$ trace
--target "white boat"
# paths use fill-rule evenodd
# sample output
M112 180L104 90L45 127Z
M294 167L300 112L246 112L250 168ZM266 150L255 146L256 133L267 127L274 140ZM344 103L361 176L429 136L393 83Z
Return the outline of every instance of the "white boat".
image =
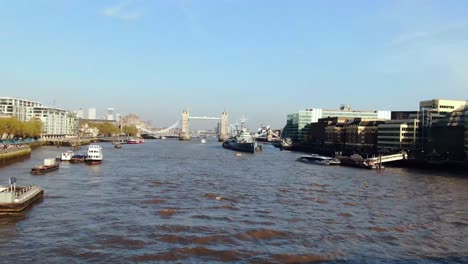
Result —
M85 157L85 162L88 164L92 165L93 164L99 164L102 162L103 156L102 152L102 148L100 145L94 144L89 145L86 159Z
M206 138L201 138L201 143L206 143L206 141L207 143Z
M74 154L74 152L70 150L61 154L60 159L62 161L70 161L72 157Z
M330 157L323 156L316 154L313 154L309 155L302 155L298 160L303 162L315 164L324 165L339 165L341 162L337 159Z

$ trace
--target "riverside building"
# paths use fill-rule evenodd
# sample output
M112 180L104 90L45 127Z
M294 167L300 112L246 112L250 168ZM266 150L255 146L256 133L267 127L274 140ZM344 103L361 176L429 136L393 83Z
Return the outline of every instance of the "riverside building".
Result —
M464 108L466 104L466 100L457 100L435 99L430 100L420 101L419 107L420 109L419 113L422 127L431 127L432 123L437 121L437 120L446 118L450 113L458 109Z
M383 124L378 124L378 131L377 144L378 148L382 149L393 150L415 150L419 145L420 140L421 136L420 129L420 124L419 119L413 118L408 119L404 119L392 120L387 121Z
M14 117L19 120L25 122L30 120L34 115L33 109L36 107L41 107L42 105L41 103L32 101L31 100L21 99L9 97L0 97L0 113Z
M0 113L5 116L13 117L23 122L27 122L33 118L37 118L41 120L43 124L43 129L42 138L58 138L68 136L76 135L78 126L76 115L70 111L44 106L43 104L29 100L9 97L0 97Z
M34 117L39 119L44 123L43 130L42 138L63 138L69 136L75 136L78 132L78 124L76 115L72 112L56 108L41 106L43 107L34 107Z
M312 108L304 110L301 110L296 113L292 113L287 115L287 123L284 129L284 137L290 137L293 141L298 142L302 142L308 132L306 126L312 123L317 123L320 118L334 117L354 119L355 118L369 119L390 120L391 118L391 111L384 111L378 110L374 111L370 111L352 110L349 105L341 105L339 109L330 109Z

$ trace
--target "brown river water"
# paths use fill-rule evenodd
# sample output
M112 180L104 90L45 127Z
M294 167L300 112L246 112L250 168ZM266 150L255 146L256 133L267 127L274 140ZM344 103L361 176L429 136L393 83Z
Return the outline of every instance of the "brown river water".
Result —
M262 153L238 155L233 151L224 149L212 137L205 145L198 141L156 140L137 145L124 145L122 149L115 149L111 144L103 143L104 161L101 165L70 164L63 161L59 170L40 176L29 175L30 169L45 158L58 156L66 148L44 147L34 150L30 158L0 168L0 184L8 184L8 177L17 177L19 185L36 184L45 190L45 198L23 213L13 216L0 218L0 263L32 261L36 263L132 263L136 262L207 263L468 263L468 177L446 173L388 168L382 172L343 167L330 167L301 163L296 160L302 153L280 151L266 144Z

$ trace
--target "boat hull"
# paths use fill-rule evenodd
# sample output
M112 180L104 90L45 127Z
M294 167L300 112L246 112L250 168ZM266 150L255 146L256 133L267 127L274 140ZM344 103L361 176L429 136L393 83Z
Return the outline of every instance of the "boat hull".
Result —
M221 145L226 149L229 149L237 151L252 153L255 153L256 148L257 150L257 146L256 142L252 143L241 143L229 142L225 142Z
M42 175L49 172L54 171L59 169L59 164L54 164L56 165L51 165L45 166L35 167L31 169L31 174L36 175Z
M340 165L340 163L339 161L327 160L319 160L311 159L303 157L299 158L298 160L305 163L320 165L330 166L335 165Z
M102 163L102 160L85 160L85 163L88 165L97 165Z

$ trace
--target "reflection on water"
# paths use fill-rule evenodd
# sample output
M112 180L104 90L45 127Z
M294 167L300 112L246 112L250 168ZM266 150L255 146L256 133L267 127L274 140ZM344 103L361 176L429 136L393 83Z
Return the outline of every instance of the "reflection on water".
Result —
M299 153L283 152L267 147L260 154L236 156L236 152L222 149L218 143L185 142L161 140L138 145L128 145L118 151L110 144L103 144L105 160L101 165L70 164L62 162L60 170L41 176L30 175L29 170L44 158L57 156L64 148L43 147L34 151L30 159L1 168L1 181L4 185L11 176L17 177L19 183L39 185L45 189L45 196L42 202L17 216L0 218L0 259L6 259L63 262L173 262L304 263L321 262L380 263L447 263L468 261L468 179L443 175L426 175L422 173L390 168L383 172L370 171L351 168L318 166L296 162Z

